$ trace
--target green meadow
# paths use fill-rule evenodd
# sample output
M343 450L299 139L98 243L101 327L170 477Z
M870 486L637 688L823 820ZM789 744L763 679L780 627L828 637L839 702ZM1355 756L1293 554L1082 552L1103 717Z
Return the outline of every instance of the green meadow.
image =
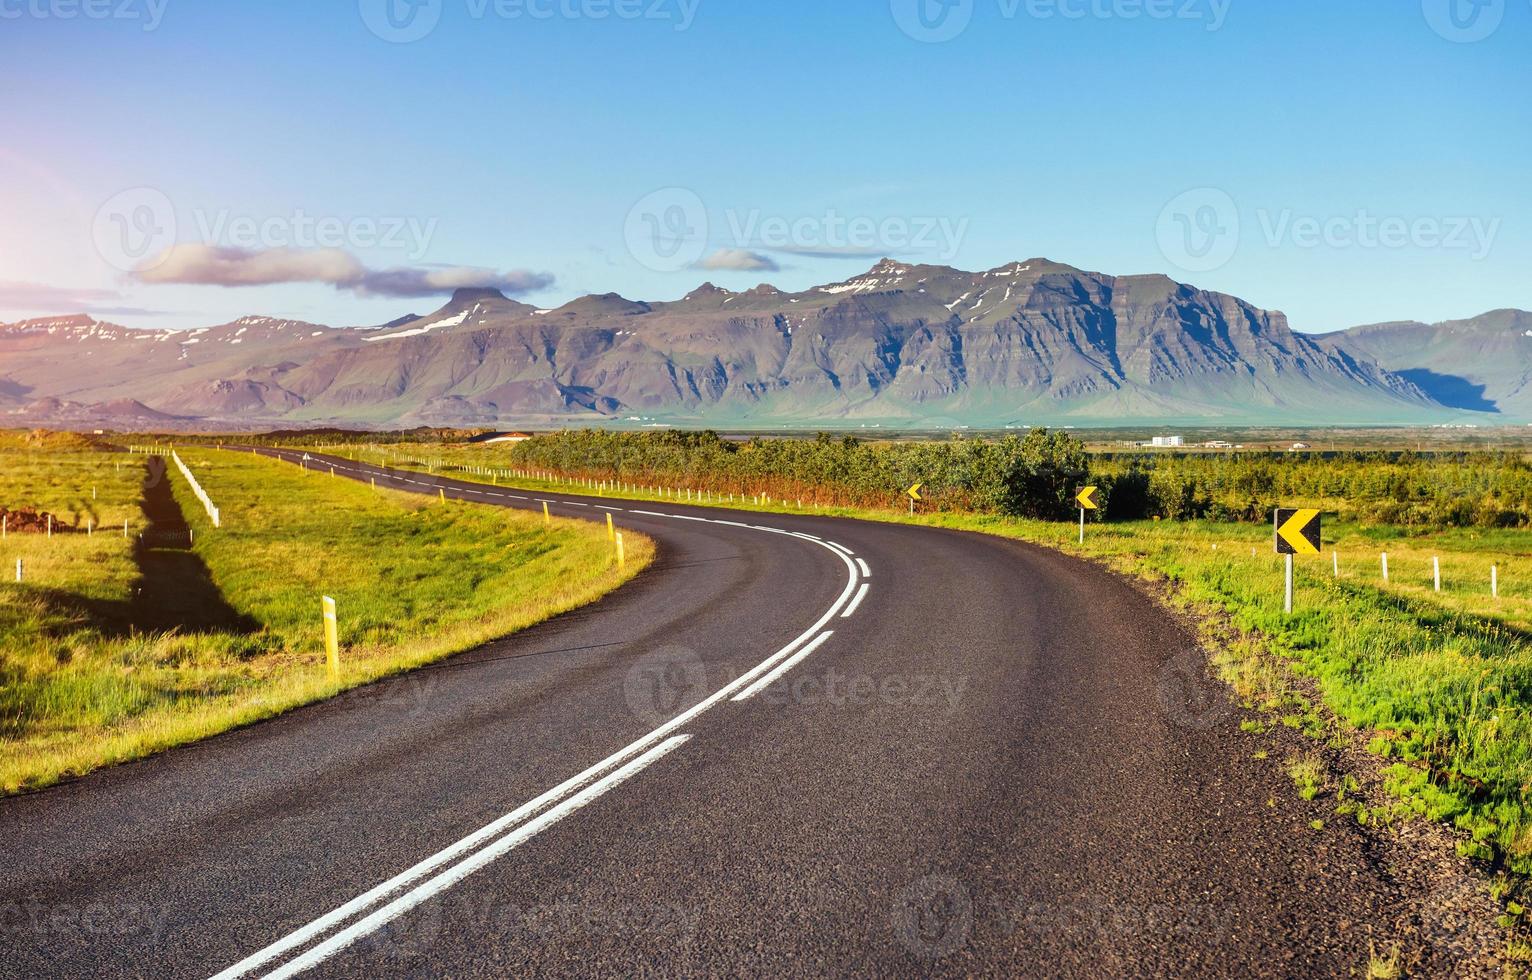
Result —
M626 568L618 570L604 527L465 503L448 504L302 471L286 463L215 449L185 446L180 454L221 511L223 528L216 530L173 463L157 478L159 461L77 437L0 436L0 507L47 511L59 518L58 534L7 533L0 551L0 724L0 791L18 792L228 730L464 650L594 600L637 573L653 558L652 542L629 534ZM323 651L321 596L338 601L340 672L332 677ZM24 581L14 582L15 559L23 559Z

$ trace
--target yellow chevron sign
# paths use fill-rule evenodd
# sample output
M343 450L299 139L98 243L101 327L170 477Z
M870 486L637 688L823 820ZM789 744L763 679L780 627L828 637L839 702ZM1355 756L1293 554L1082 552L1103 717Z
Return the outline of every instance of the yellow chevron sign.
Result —
M923 499L919 491L923 488L923 483L917 483L905 491L912 501L920 501Z
M1277 554L1308 555L1319 555L1322 548L1320 511L1315 509L1278 509L1275 519Z
M1094 486L1090 486L1085 488L1079 492L1076 498L1077 502L1082 509L1087 510L1098 510L1099 506L1094 497L1100 488Z

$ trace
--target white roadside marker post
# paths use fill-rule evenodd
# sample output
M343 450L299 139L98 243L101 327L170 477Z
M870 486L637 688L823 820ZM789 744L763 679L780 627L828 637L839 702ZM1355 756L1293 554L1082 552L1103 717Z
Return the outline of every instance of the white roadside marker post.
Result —
M1440 562L1439 557L1433 557L1434 591L1438 593L1442 592L1442 586Z
M1383 580L1386 585L1389 581L1389 568L1388 555L1386 552L1381 555L1382 563L1382 572Z
M1491 574L1491 580L1492 598L1498 599L1498 565L1492 565Z
M1286 615L1291 615L1293 611L1294 597L1294 555L1288 553L1285 557L1285 602L1284 607Z
M1337 579L1339 578L1339 565L1338 550L1332 550L1333 570L1333 577Z
M24 576L24 560L17 557L15 569L15 580L18 584L23 582Z

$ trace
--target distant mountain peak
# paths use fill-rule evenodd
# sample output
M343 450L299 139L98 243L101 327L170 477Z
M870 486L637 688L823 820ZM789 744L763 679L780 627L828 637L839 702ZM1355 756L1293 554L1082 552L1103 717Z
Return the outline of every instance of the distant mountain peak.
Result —
M652 308L648 303L630 300L614 292L602 294L593 294L581 297L551 311L550 314L596 316L622 316L637 315L650 312Z
M450 305L462 305L474 303L495 301L508 302L509 298L498 289L491 287L466 287L455 290L450 301Z
M1113 277L1036 257L977 272L887 257L847 281L787 292L765 282L741 294L705 282L679 301L644 303L611 293L582 296L554 310L535 309L488 288L460 288L441 310L371 329L329 329L260 315L187 332L114 329L87 316L47 318L0 330L0 402L9 416L90 422L109 416L143 421L145 411L168 413L177 427L206 420L404 423L424 419L505 425L635 416L676 424L822 427L838 420L919 426L930 420L958 420L973 427L1160 419L1244 421L1436 422L1470 410L1532 421L1532 316L1508 310L1432 327L1421 324L1321 338L1292 334L1282 314L1155 275Z

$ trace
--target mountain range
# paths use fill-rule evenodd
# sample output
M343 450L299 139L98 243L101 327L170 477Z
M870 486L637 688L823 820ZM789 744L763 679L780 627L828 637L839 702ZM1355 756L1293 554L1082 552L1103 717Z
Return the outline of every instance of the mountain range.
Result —
M611 294L585 296L554 309L539 309L485 289L460 289L442 309L375 327L345 329L259 315L196 330L135 330L81 315L0 324L0 416L16 423L158 428L350 425L526 426L609 422L755 428L1097 425L1147 420L1165 423L1332 424L1532 421L1532 314L1510 310L1443 324L1389 323L1318 336L1293 332L1283 314L1156 275L1108 276L1037 258L977 273L886 259L852 279L789 294L767 284L740 293L705 284L678 301L648 303Z

